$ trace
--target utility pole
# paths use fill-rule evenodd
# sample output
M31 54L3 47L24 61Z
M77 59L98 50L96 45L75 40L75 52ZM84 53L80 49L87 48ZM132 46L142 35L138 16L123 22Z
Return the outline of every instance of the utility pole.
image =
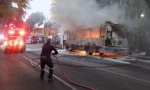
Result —
M44 43L46 43L46 17L45 17L45 24L44 24ZM46 15L45 15L46 16Z
M44 43L48 42L47 41L47 13L45 11L45 18L44 31Z
M50 10L49 5L49 4L50 3L45 3L45 11L46 9L45 14L45 19L44 32L44 43L48 42L47 41L48 36L49 32L48 34L48 28L47 30L48 26L48 15L50 14L48 14ZM47 2L47 0L45 1Z

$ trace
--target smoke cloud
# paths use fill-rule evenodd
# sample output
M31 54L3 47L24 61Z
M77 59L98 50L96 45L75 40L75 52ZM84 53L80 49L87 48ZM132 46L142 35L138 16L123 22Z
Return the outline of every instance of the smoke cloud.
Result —
M110 22L118 23L122 22L122 17L124 17L123 10L121 10L117 4L109 6L106 6L102 8L100 7L98 2L95 0L53 0L51 4L52 4L50 14L50 18L51 22L56 23L60 25L61 25L61 30L62 32L66 30L75 30L79 28L84 28L91 27L103 24L107 21L112 21Z

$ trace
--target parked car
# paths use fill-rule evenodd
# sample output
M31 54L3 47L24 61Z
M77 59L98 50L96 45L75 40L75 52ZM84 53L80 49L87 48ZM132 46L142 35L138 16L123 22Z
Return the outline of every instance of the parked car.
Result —
M36 36L28 36L26 40L26 44L27 43L33 44L32 43L34 44L39 42L39 38Z
M31 37L31 42L35 44L36 43L38 42L38 37L34 36Z
M28 44L31 44L32 42L32 36L28 36L26 40L27 45Z

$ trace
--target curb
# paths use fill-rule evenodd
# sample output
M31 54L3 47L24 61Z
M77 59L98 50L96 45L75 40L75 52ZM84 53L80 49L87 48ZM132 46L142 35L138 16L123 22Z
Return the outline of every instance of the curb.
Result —
M150 57L142 56L137 56L137 58L148 60L150 60Z
M126 60L134 60L136 59L130 56L127 56L123 58L110 58L97 56L87 55L83 55L73 52L68 52L68 51L65 53L60 53L60 55L68 55L81 56L86 56L95 58L99 59L103 59L106 60L104 59L111 60L121 60L119 61Z

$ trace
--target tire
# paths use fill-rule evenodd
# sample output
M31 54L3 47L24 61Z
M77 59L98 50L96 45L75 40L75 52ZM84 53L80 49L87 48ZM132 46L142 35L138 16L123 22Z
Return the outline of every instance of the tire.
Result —
M103 53L99 53L100 56L103 56L105 54Z
M92 52L89 52L89 55L92 55Z

